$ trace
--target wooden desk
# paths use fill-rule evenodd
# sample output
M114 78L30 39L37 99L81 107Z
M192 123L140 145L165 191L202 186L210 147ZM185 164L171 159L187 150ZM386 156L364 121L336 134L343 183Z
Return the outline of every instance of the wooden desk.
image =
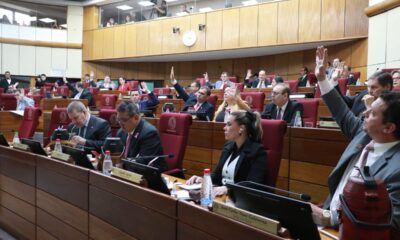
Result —
M22 116L19 115L11 112L12 111L0 111L0 132L2 132L6 139L10 142L12 141L14 134L13 130L14 131L18 131L20 125L22 121Z
M87 99L78 99L80 100L72 99L57 98L53 98L51 99L42 99L40 103L40 108L43 112L48 111L52 111L52 109L56 106L59 108L65 108L73 101L80 101L86 106L88 106L88 102Z
M314 94L315 92L315 87L298 87L298 91L296 92L301 93L307 94L306 93Z
M348 88L351 96L354 96L363 91L367 89L367 86L366 85L360 86L353 85L349 85Z

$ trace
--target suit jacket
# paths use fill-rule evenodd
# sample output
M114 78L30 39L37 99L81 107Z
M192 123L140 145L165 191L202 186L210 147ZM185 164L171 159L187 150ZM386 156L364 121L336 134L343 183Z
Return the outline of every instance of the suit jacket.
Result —
M11 82L9 85L8 81L4 78L0 80L0 88L4 88L4 93L7 93L8 89L10 85L14 85L16 82L16 80L12 79L11 78Z
M300 111L300 115L303 116L303 106L302 104L295 101L289 100L282 119L286 121L289 126L293 126L294 125L295 115L297 111ZM273 103L269 103L265 108L263 113L261 114L269 117L266 118L275 119L276 119L277 115L277 107L278 106Z
M163 150L159 133L157 129L151 124L146 121L142 118L139 123L135 129L129 146L128 151L127 158L134 158L138 156L154 156L163 154ZM167 166L166 162L164 158L159 158L151 165L157 168L162 172L167 170ZM122 141L125 147L128 134L121 129L119 129L117 135ZM147 164L153 159L137 159L136 161L143 164Z
M248 79L246 80L245 81L246 86L253 88L257 88L258 85L260 81L257 77L257 79L251 82L250 83ZM272 83L271 82L271 81L267 79L266 78L264 85L265 83L265 88Z
M299 83L298 84L299 87L305 87L307 84L308 79L308 75L306 74L304 75L299 78L298 79Z
M356 116L361 117L363 113L366 109L364 102L363 103L362 99L367 93L368 95L368 90L364 90L357 95L355 96L342 96L346 104ZM341 93L339 86L338 84L335 88L338 92L340 95Z
M342 131L348 138L352 140L342 155L328 179L328 185L330 193L324 205L327 209L338 186L346 168L350 161L363 150L364 146L372 140L367 133L363 131L363 122L360 118L356 116L347 108L345 103L340 95L337 91L333 90L322 96L324 100ZM392 224L395 228L400 229L400 142L383 154L375 163L370 166L370 174L376 178L383 180L387 187L392 207Z
M206 83L207 87L209 87L211 89L220 89L223 84L224 84L222 80L219 80L214 83L214 84L210 82L210 81ZM228 80L226 83L227 86L229 86L233 85L233 82L232 82Z
M86 134L82 137L86 139L86 142L85 147L92 148L99 152L101 152L101 148L103 145L104 141L107 137L111 137L111 129L108 122L105 120L95 116L91 115L89 121L86 131ZM67 129L68 133L74 133L79 136L79 131L80 129L74 124L70 123Z
M264 148L261 144L253 142L248 139L244 144L240 152L239 157L237 164L235 168L234 181L236 183L242 181L251 181L263 184L265 183L265 174L266 170L267 154ZM236 147L234 141L228 141L224 146L222 150L221 156L217 166L214 171L211 175L213 184L222 185L222 170L225 163L229 157Z
M175 90L178 92L179 96L179 98L184 100L185 102L185 106L192 106L196 104L197 102L197 97L192 92L189 96L185 91L179 84L180 83L176 83L174 86Z
M139 101L139 110L147 110L155 108L159 103L159 101L157 97L151 92L148 94L148 98L147 100Z
M214 120L213 119L214 111L214 106L212 105L206 101L207 102L204 102L196 112L201 113L206 113L210 121ZM194 105L190 106L186 106L181 110L184 112L188 111L190 107L193 107Z
M91 92L88 91L90 90L84 89L81 94L79 98L80 99L87 99L88 101L88 106L95 106L95 104L93 100L93 97ZM74 98L78 93L78 91L74 89L72 93L71 98Z

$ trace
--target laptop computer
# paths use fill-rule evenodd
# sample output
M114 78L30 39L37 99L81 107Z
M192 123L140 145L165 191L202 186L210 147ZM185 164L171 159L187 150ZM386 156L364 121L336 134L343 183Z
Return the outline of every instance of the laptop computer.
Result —
M21 143L28 145L31 152L37 154L44 156L48 156L48 155L43 148L40 142L31 139L23 138L25 139L21 139Z

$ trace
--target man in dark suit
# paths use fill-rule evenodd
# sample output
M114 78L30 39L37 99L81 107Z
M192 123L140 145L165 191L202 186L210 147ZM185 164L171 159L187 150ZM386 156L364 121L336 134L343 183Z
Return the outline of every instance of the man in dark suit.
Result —
M207 102L208 97L211 95L211 91L208 87L204 86L200 88L200 90L196 92L197 98L197 103L191 106L186 106L181 110L184 112L188 112L205 113L207 117L207 120L210 121L213 119L214 111L214 106Z
M140 111L152 110L155 109L159 102L158 98L155 96L153 92L149 91L145 82L142 82L141 87L142 85L142 90L141 90L143 94L147 94L147 95L146 99L141 100L141 96L139 93L139 91L132 91L131 95L131 99L134 104L136 104Z
M2 88L4 89L4 93L7 93L9 89L12 93L13 89L14 91L18 85L18 81L17 83L16 80L11 79L11 75L9 71L6 71L4 75L4 78L0 80L0 88Z
M95 102L94 104L93 99L92 93L86 89L85 90L83 85L81 82L77 82L76 84L75 82L75 88L72 89L72 91L71 98L78 99L87 99L88 101L88 106L93 107L91 106L95 106ZM68 86L70 86L69 84Z
M348 108L338 92L334 90L332 85L326 80L325 71L327 63L327 49L319 47L317 51L316 75L319 82L322 96L324 100L342 131L348 138L352 140L342 155L337 165L328 178L328 185L330 194L324 206L325 210L312 205L314 222L325 225L337 225L339 222L337 211L340 207L339 195L343 193L343 189L350 176L360 173L356 168L361 168L364 166L369 166L371 175L382 180L386 185L391 201L392 225L396 230L400 229L400 93L388 92L384 93L366 108L364 121L354 115ZM369 148L365 147L368 143Z
M260 70L258 74L258 78L255 80L251 82L250 82L249 78L252 76L249 76L249 71L248 69L248 73L245 80L245 84L247 87L256 88L267 88L271 83L269 79L268 80L266 74L265 70ZM250 72L251 74L251 71Z
M68 127L68 133L72 133L73 135L70 140L74 144L80 146L84 146L88 150L95 150L101 153L101 147L104 141L107 137L111 137L111 130L108 122L103 119L93 116L89 112L83 103L79 101L73 101L68 105L67 110L68 115L71 120L71 122Z
M290 93L290 88L286 85L281 83L276 85L271 93L272 99L272 103L268 104L265 108L264 112L262 114L263 118L276 119L281 119L286 121L289 126L293 126L295 120L296 112L300 112L301 118L303 114L303 105L295 101L291 101L289 97Z
M178 98L183 99L185 102L185 107L187 106L191 106L197 103L197 100L196 93L200 88L200 83L197 81L192 82L190 85L190 94L187 94L185 91L179 84L175 78L174 71L174 67L172 67L171 70L170 76L171 82L178 94L179 95Z
M300 75L301 75L298 79L298 86L301 87L305 87L307 86L308 78L308 71L309 73L307 66L306 68L305 66L301 68Z
M161 172L167 170L167 165L164 158L139 158L142 157L162 155L163 151L160 136L158 130L153 125L149 123L140 116L140 112L136 104L131 101L127 100L121 102L117 109L117 118L121 127L118 131L117 135L122 141L125 147L124 154L124 158L136 158L136 162L152 166L158 168Z

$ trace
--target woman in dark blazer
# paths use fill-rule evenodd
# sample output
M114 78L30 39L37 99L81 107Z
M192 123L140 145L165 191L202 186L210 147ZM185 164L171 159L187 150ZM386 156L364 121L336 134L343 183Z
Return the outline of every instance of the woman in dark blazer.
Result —
M260 183L264 183L265 179L265 174L267 154L262 144L260 144L262 135L262 131L259 114L248 111L236 111L231 113L224 128L225 138L228 142L224 145L219 162L217 166L211 175L212 180L214 185L219 186L214 188L214 195L223 195L227 193L226 183L236 183L242 181L251 181ZM187 184L201 183L203 177L193 176L187 181Z

